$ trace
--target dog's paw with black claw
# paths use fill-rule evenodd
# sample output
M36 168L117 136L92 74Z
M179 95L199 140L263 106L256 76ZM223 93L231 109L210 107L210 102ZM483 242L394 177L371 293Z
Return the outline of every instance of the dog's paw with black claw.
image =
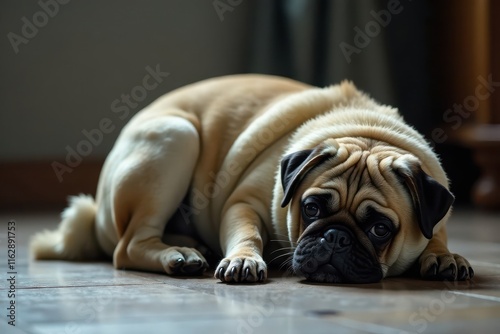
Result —
M446 253L442 254L428 253L429 254L422 255L419 260L420 266L420 274L422 278L430 280L451 281L461 281L474 278L474 271L467 260L461 256L457 254Z
M162 260L163 266L167 274L172 275L188 276L195 275L201 275L208 267L208 263L200 252L194 248L173 246L167 249L162 256Z
M267 279L267 266L260 256L242 257L235 256L233 257L224 258L219 264L215 271L214 277L224 282L248 283L263 282Z

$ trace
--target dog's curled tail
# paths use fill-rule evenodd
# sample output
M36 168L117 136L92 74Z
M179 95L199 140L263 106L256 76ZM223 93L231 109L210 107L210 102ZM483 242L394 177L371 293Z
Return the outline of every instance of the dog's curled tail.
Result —
M34 259L73 260L75 261L96 259L102 257L102 252L97 240L95 232L95 228L96 204L93 198L89 195L80 194L79 196L73 196L69 198L69 205L62 213L62 220L57 229L52 231L46 230L37 234L32 237L30 247L32 255Z

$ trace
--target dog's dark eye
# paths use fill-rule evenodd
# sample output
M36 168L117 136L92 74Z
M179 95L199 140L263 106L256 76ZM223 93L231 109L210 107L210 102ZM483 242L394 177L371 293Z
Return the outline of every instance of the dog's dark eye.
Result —
M390 229L384 224L376 224L371 228L369 232L373 235L378 238L383 238L387 237L390 233Z
M305 215L310 218L318 217L320 214L320 210L318 206L314 203L308 203L304 205L304 210L303 210Z
M305 223L309 224L313 222L318 219L325 217L328 213L328 199L322 196L309 196L303 200L302 205L302 217Z
M393 236L397 233L397 229L389 218L383 214L370 207L367 208L364 219L361 223L365 226L364 230L366 234L372 243L376 250L380 250L387 245Z

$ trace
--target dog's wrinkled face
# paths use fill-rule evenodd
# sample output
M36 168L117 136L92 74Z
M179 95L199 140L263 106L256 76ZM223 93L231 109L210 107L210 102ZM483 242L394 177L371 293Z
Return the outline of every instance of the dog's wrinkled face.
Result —
M353 138L335 140L329 139L314 149L296 152L285 157L281 165L281 174L284 191L283 207L288 205L288 232L290 240L295 246L292 263L294 271L312 281L334 283L363 283L378 282L388 274L400 274L412 264L425 247L432 235L434 226L445 216L453 201L453 197L448 190L422 171L418 159L411 154L383 143Z

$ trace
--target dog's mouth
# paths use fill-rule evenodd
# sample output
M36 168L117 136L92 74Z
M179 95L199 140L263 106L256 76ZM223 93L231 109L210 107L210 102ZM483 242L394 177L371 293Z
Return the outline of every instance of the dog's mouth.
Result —
M314 272L308 272L301 269L300 271L303 275L308 281L324 283L341 283L345 282L345 280L337 269L333 265L326 263L317 268Z
M349 232L342 230L329 229L329 230L321 234L307 236L301 239L293 255L293 268L296 274L304 277L310 281L328 283L372 283L380 281L383 276L381 267L377 259L372 258L374 256L352 237Z

